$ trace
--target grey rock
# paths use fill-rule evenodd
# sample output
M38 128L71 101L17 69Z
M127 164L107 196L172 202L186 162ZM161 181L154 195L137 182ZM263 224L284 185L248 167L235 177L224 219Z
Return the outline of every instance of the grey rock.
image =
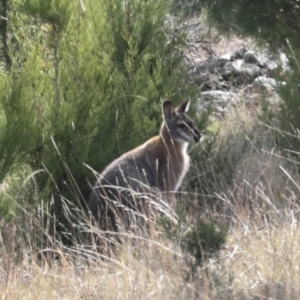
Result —
M198 99L196 106L197 109L199 113L204 113L202 112L207 111L208 108L212 108L214 111L215 116L220 118L223 119L229 107L233 104L239 101L239 98L237 94L233 92L215 91L208 91L204 92L201 92Z
M197 85L202 86L206 84L210 81L210 74L206 73L199 74L195 73L191 73L193 74L189 74L189 76L190 80L196 83Z
M239 59L239 60L229 62L225 64L224 68L227 70L233 70L238 72L241 68L243 63L243 60Z
M244 56L247 51L245 48L242 48L236 51L231 55L230 60L233 61L237 59L243 59Z
M229 61L228 59L224 58L219 58L219 59L208 61L202 63L195 67L191 68L189 73L192 74L201 74L206 73L212 74L219 73L219 70L223 68Z
M196 66L189 69L188 74L188 79L193 82L200 86L201 90L228 90L229 88L227 84L222 82L222 75L226 73L224 66L230 61L225 58L220 58L210 61L204 62Z
M232 56L232 54L231 56L228 52L227 54L220 55L222 56L219 58L223 59L227 59L225 60L230 61Z
M218 59L217 58L216 63L217 69L222 68L230 61L228 58L222 57Z
M238 76L243 62L242 60L237 60L233 62L228 62L224 67L225 71L222 75L222 79L226 81L232 82L234 78Z
M227 82L222 81L222 77L220 80L220 76L217 74L212 74L205 73L201 74L193 74L188 76L188 80L189 80L194 83L200 87L201 91L218 90L225 90L225 91L230 89L230 87Z
M270 106L275 108L276 107L279 105L280 105L281 101L281 99L279 95L277 94L273 94L272 96L267 98L266 100L269 102Z
M280 51L279 52L280 58L280 62L282 66L282 67L284 70L288 70L289 69L288 64L289 64L289 60L286 54Z
M263 66L263 65L254 53L250 51L249 51L244 54L244 62L248 64L255 64L261 67Z
M261 75L262 75L262 71L257 65L249 64L244 64L242 60L235 60L237 61L227 63L224 68L226 69L226 72L222 75L223 80L228 81L235 86L238 86L244 84L249 84L253 82L255 78Z
M273 61L268 61L265 63L266 71L266 75L269 77L274 78L282 71L282 67L280 66L279 65L277 62Z
M258 93L272 93L277 85L276 79L264 77L260 76L255 79L252 85L253 90Z
M228 102L235 101L237 98L237 94L232 92L218 91L205 91L207 92L202 92L200 93L200 97L202 101L207 102L214 104L221 104L224 106L226 106Z
M242 83L249 83L253 82L254 79L262 75L262 71L257 65L249 64L244 64L240 70L240 76L242 80Z

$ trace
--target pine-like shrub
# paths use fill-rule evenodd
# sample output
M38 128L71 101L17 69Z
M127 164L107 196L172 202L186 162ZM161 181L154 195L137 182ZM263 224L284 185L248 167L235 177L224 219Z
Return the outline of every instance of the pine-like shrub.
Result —
M186 88L185 73L182 64L184 40L184 33L178 30L174 33L176 20L172 20L172 27L167 5L165 1L144 1L134 0L126 1L94 0L86 2L73 2L66 0L28 0L14 2L10 12L11 21L8 30L11 63L11 71L3 71L4 75L0 78L1 92L0 124L10 137L12 146L3 148L9 155L6 159L4 154L0 179L4 178L8 171L18 160L21 167L25 170L24 177L34 181L34 190L29 198L33 205L54 202L52 214L59 220L64 221L64 214L60 200L65 199L84 207L95 177L90 168L100 172L110 162L124 152L133 148L158 132L161 121L161 101L166 98L170 98L176 102L194 94L194 88ZM11 122L5 116L8 112L17 121Z

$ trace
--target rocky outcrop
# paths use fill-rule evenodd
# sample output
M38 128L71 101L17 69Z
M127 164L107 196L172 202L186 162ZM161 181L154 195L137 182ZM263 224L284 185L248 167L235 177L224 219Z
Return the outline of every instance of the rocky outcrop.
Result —
M282 71L278 63L265 57L261 57L252 51L248 51L243 47L232 54L198 63L197 65L190 66L188 73L188 80L195 83L199 86L198 109L200 110L210 105L219 113L224 114L228 106L239 101L243 101L247 94L252 94L248 99L253 98L253 94L257 95L256 100L259 95L263 95L270 103L277 104L281 101L276 93L277 82L274 78L277 73Z
M198 110L201 111L209 106L212 107L219 116L223 116L229 109L233 105L240 102L246 103L247 107L253 105L257 105L261 99L265 99L273 105L280 103L280 99L276 91L278 84L284 84L276 81L277 75L283 73L288 70L288 59L283 53L279 53L280 60L274 59L271 54L266 51L256 50L253 40L241 39L237 37L228 38L222 37L209 28L199 18L195 17L188 20L185 25L188 30L186 42L187 48L186 55L186 63L188 67L187 80L196 84L199 88L199 94L197 104Z

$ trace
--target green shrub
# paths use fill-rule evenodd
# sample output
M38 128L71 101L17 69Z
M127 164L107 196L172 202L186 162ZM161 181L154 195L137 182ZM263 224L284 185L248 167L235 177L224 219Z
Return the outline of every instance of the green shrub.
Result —
M0 79L0 85L4 87L1 91L1 116L9 112L16 121L10 122L1 117L0 124L8 133L12 146L3 148L8 154L3 156L3 173L1 169L0 180L4 178L11 167L18 161L32 172L31 180L35 182L35 196L30 199L36 208L40 203L48 203L54 200L53 215L63 223L65 219L61 199L66 199L79 206L85 207L86 200L90 192L90 185L95 181L95 176L86 165L99 172L116 157L146 140L158 132L161 121L161 101L168 97L178 103L183 98L195 95L195 89L191 87L187 88L185 78L186 73L182 65L184 32L178 31L174 34L174 28L170 27L167 17L168 8L165 1L144 1L134 0L126 1L94 0L86 3L78 2L47 0L15 1L11 11L16 10L18 14L12 14L9 30L12 66L11 71L4 74Z
M207 259L215 255L218 250L220 250L225 243L226 242L227 230L219 230L213 223L204 221L199 218L193 228L185 234L181 242L182 249L192 256L192 260L188 260L188 265L189 263L191 269L191 273L188 277L191 275L194 276L198 266L199 266Z
M291 154L298 160L299 156L300 138L299 132L300 128L299 112L300 114L300 89L299 85L300 75L300 71L297 60L300 59L300 52L297 58L295 55L290 57L291 70L286 72L284 80L284 84L280 84L277 90L282 100L278 111L272 114L271 119L269 112L264 116L263 121L267 123L274 129L275 129L277 146L281 149L285 156L290 156Z

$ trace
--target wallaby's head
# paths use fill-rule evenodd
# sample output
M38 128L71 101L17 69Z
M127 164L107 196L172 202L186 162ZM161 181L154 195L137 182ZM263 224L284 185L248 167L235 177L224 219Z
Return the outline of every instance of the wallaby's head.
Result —
M179 142L186 143L194 142L197 143L200 141L201 136L200 132L191 119L186 114L189 108L190 102L188 99L181 103L178 107L174 108L172 101L168 100L164 101L162 106L164 121L163 127L164 125L167 129L167 131L172 139Z

